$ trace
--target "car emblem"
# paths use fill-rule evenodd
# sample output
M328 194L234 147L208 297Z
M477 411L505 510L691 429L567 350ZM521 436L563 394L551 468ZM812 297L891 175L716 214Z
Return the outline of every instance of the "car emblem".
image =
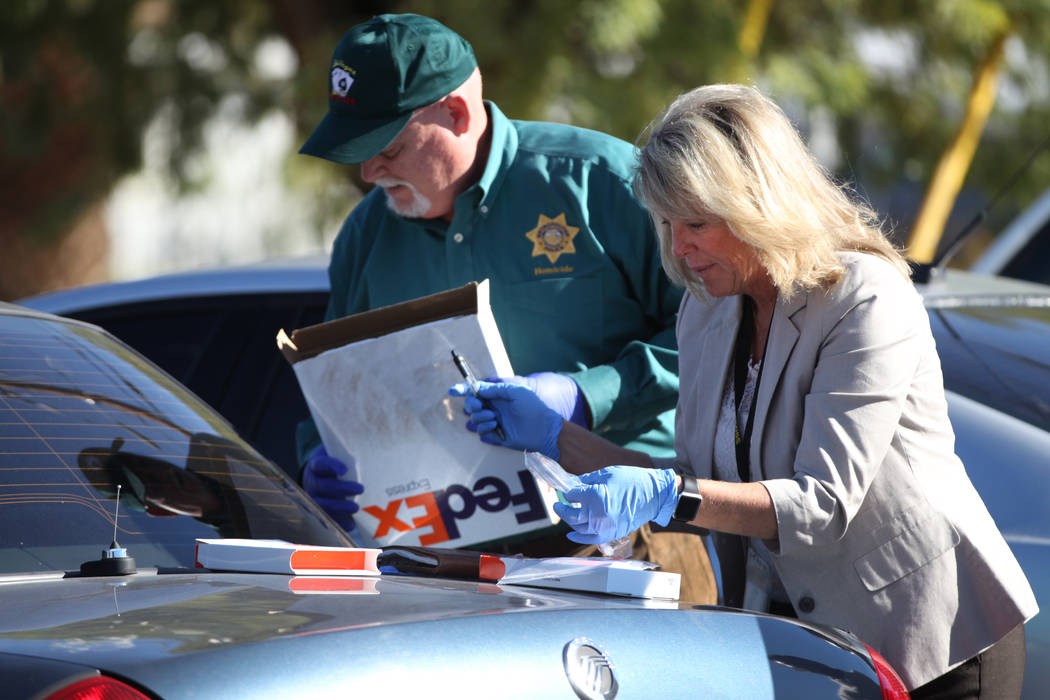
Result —
M563 650L563 663L566 675L572 688L581 700L610 700L615 697L618 691L618 685L614 675L613 665L601 647L593 641L583 637L577 637L566 644Z

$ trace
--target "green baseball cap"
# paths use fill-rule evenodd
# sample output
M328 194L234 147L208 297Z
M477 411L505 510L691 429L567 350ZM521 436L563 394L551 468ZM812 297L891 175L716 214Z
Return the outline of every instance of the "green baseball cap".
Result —
M377 155L400 133L416 109L432 104L462 85L478 66L473 51L467 41L436 20L413 14L383 14L351 28L339 41L331 58L328 112L298 152L346 164L360 163Z

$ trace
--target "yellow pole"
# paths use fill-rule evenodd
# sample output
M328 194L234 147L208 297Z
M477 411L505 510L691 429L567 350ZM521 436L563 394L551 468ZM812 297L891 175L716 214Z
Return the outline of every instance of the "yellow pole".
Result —
M750 0L742 27L738 35L738 46L741 52L748 58L756 56L763 40L765 31L773 2L773 0Z
M909 236L907 247L912 260L925 263L932 261L952 207L964 181L995 99L997 82L1003 59L1004 45L1011 32L1009 25L997 37L979 68L968 101L963 121L953 141L940 158Z

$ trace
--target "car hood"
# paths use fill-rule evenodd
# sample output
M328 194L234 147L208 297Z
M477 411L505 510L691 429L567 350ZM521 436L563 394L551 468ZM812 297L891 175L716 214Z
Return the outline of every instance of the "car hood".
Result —
M187 697L345 697L352 691L407 695L406 682L458 688L467 678L478 683L459 694L463 697L571 697L562 661L563 648L575 638L584 637L602 646L617 665L621 686L646 694L662 665L667 678L686 676L715 692L728 673L754 679L774 691L784 683L859 684L871 690L870 661L855 641L833 630L789 623L776 618L664 601L641 600L462 581L393 576L324 578L217 573L138 575L122 578L76 578L9 583L0 587L8 613L0 623L0 672L5 659L33 657L103 671L170 699ZM683 671L681 645L696 649L705 662L691 660ZM828 681L827 670L838 668L841 681Z
M0 622L0 652L30 654L38 652L50 657L107 665L128 657L151 661L222 646L240 646L285 637L324 634L346 630L520 610L619 607L677 607L677 603L570 594L449 579L438 580L405 576L303 577L279 575L224 573L176 574L145 574L122 577L67 578L8 584L0 588L8 609L19 609L19 615L6 615Z

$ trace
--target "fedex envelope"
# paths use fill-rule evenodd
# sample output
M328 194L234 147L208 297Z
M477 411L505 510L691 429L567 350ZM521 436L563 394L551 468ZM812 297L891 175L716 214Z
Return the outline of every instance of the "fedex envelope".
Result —
M478 378L514 374L488 304L488 285L487 281L416 300L278 335L278 345L292 364L307 403L328 453L352 465L349 476L364 484L353 535L364 546L410 545L458 547L497 541L554 525L558 520L551 507L557 496L549 486L537 481L525 465L523 452L481 443L476 434L466 430L461 398L448 396L449 386L463 379L450 354L453 348L469 362Z

